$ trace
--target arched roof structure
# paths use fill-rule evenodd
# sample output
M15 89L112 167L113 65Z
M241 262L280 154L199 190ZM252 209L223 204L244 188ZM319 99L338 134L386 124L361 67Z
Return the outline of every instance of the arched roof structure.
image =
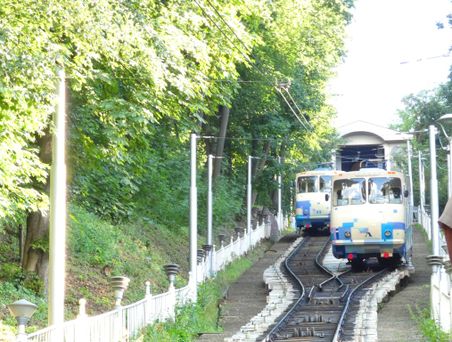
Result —
M336 169L347 171L354 170L367 164L366 166L381 167L391 170L394 166L394 155L396 151L406 144L406 140L410 139L410 135L364 121L358 120L342 126L338 128L339 134L343 141L335 156Z

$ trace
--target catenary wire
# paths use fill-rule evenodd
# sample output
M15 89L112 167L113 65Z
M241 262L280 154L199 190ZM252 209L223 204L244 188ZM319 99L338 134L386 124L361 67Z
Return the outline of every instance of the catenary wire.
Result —
M288 90L286 88L285 90L291 98L299 113L305 120L306 124L302 122L302 121L293 108L289 103L286 98L280 90L275 86L275 88L278 92L283 98L286 103L289 107L291 111L298 120L303 127L303 128L307 130L308 126L312 129L312 125L308 122L301 112L299 108ZM240 39L233 29L227 22L223 17L216 7L208 0L206 0L209 6L214 10L216 14L220 19L228 28L241 44L248 50L248 48L244 42ZM203 7L199 4L197 0L194 0L203 13L209 17L208 19L214 23L214 24L220 31L234 46L241 54L245 55L241 49L239 49L236 45L223 31L215 22L210 15L207 14ZM267 74L262 71L258 66L254 65L250 60L250 64L258 70L264 77L268 79ZM251 52L250 51L250 55L255 59L256 59Z

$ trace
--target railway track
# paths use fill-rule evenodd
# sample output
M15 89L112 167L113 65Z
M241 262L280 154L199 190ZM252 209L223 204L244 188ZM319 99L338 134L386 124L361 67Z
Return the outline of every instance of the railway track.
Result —
M346 271L339 274L335 274L322 265L321 261L329 247L329 237L306 237L288 257L285 262L286 270L300 290L300 296L290 308L267 331L258 341L354 341L353 335L355 318L359 307L359 299L364 295L371 284L390 272L376 263L367 265L366 269L361 272Z

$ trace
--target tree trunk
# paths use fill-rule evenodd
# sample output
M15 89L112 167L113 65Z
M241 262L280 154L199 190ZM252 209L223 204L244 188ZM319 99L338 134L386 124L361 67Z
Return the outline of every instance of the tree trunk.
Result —
M282 172L281 168L285 161L286 144L285 146L284 142L281 146L279 157L281 158L281 165L279 166L280 170L280 172ZM278 206L278 189L277 189L273 191L271 195L272 201L274 208L277 208ZM275 175L277 181L278 174ZM284 182L284 180L281 181Z
M263 170L265 166L270 149L271 146L269 141L265 141L263 148L262 157L256 161L253 165L252 170L252 178L253 178L258 174L263 171ZM257 191L253 191L252 194L252 200L251 202L253 207L257 197Z
M24 249L23 267L25 271L36 272L43 281L47 289L47 274L49 258L48 249L49 222L48 211L44 212L34 212L29 215L27 219L27 231Z
M224 106L219 106L220 122L220 127L219 138L217 142L216 151L216 157L222 157L224 151L225 139L229 117L229 113L230 111L228 107ZM213 183L217 180L221 172L222 158L215 158L214 161L213 175L212 179Z
M48 244L49 230L49 212L48 209L44 211L31 212L27 218L26 227L26 233L24 246L22 266L24 270L37 273L39 277L43 280L45 289L47 289L47 274L49 258ZM43 137L38 138L39 150L40 148L39 156L41 161L50 165L51 159L51 146L52 136L48 130ZM50 191L50 181L48 175L46 183L40 190L48 195Z

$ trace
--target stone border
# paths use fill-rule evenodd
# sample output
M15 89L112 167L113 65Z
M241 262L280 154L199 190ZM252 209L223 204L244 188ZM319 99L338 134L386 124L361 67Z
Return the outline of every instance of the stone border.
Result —
M298 290L294 288L290 281L282 271L283 263L290 253L302 242L303 238L300 237L279 257L275 263L267 268L263 274L263 279L269 290L269 294L267 297L267 305L260 313L256 315L246 324L241 327L240 330L231 337L223 339L226 342L235 342L256 341L256 339L264 334L283 312L287 310L294 301L298 298L300 294Z
M294 288L290 281L281 270L284 262L288 255L304 240L301 236L290 246L284 254L280 256L274 264L270 266L264 271L263 278L266 285L269 290L266 307L246 324L241 327L239 331L232 336L224 339L225 342L246 342L256 341L258 337L262 336L284 311L298 298L300 294L298 290ZM356 318L352 341L378 342L377 330L378 326L378 304L388 297L390 293L395 291L403 278L410 276L411 272L407 269L397 269L386 276L376 283L373 284L360 301L359 308Z
M390 293L396 291L402 279L410 276L410 271L407 269L396 269L396 270L387 275L379 281L372 285L371 289L369 289L360 301L359 308L355 321L355 326L352 341L378 342L378 336L377 332L378 324L378 304L388 297Z

